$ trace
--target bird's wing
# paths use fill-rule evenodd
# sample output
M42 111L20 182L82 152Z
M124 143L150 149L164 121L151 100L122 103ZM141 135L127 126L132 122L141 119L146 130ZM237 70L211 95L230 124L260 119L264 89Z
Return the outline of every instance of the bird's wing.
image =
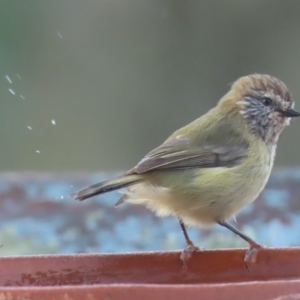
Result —
M133 168L126 173L129 174L140 174L151 171L158 170L164 171L172 170L196 168L230 167L235 166L240 160L246 156L247 146L243 144L239 145L222 145L207 143L200 145L194 145L184 134L179 136L175 137L168 140L163 144L149 153Z

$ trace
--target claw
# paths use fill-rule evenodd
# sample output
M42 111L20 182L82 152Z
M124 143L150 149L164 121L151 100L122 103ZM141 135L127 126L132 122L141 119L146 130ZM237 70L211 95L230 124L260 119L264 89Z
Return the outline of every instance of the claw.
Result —
M251 244L249 249L246 251L244 259L245 266L248 271L250 271L249 264L253 264L256 263L257 259L257 255L259 251L259 250L263 248L264 247L260 245L255 243L256 244Z
M186 262L190 259L194 252L198 251L199 249L199 248L195 246L191 243L187 248L183 250L180 256L180 258L183 264L184 268L187 268L187 266Z

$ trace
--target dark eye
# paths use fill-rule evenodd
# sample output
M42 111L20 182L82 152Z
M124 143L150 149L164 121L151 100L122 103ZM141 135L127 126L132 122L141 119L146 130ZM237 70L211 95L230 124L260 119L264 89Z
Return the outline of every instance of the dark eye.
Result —
M266 97L262 99L262 103L266 106L270 106L272 104L272 100L270 98Z

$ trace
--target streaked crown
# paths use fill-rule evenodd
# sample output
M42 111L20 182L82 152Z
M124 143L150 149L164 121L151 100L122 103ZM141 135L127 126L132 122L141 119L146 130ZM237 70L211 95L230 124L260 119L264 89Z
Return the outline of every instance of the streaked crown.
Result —
M286 86L281 80L269 75L253 74L254 75L245 76L240 78L233 84L231 89L227 95L220 101L227 106L226 101L237 108L247 123L251 132L261 138L267 143L273 144L277 142L279 136L282 131L290 122L291 117L300 116L300 113L294 110L294 103L291 94Z

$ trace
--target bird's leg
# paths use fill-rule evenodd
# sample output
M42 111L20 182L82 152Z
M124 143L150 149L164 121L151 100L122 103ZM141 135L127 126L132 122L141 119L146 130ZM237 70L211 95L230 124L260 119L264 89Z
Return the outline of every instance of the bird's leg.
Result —
M187 267L186 263L187 261L195 251L199 250L199 248L194 246L193 242L191 240L188 235L187 231L183 222L179 218L179 222L183 233L186 241L187 247L187 248L183 250L180 257L183 263L184 267Z
M236 234L249 243L250 247L246 252L244 259L244 262L247 269L249 270L249 263L256 263L257 251L264 247L257 243L249 237L237 229L226 222L218 222L218 224L224 227L225 227Z

